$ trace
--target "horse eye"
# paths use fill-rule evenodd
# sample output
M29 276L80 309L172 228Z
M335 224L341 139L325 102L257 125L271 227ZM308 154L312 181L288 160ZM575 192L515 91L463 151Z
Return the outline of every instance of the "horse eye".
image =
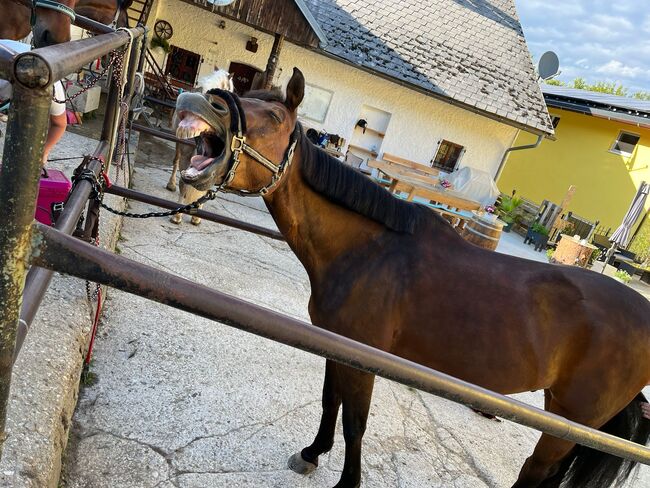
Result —
M283 122L283 118L278 113L274 111L270 111L270 114L273 119L278 123L282 123Z

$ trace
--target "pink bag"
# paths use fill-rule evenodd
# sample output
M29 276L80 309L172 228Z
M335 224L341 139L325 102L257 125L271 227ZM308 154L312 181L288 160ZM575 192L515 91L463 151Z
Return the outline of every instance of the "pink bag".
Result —
M43 168L43 172L40 180L35 219L43 224L50 225L54 224L54 220L53 204L60 204L66 201L69 192L71 188L71 182L62 171L54 169L47 170Z

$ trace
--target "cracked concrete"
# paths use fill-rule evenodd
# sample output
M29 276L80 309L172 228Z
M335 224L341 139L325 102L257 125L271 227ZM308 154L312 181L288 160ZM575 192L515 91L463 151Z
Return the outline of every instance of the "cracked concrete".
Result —
M68 488L105 488L311 487L330 487L338 481L343 464L343 442L340 419L334 449L320 459L320 467L308 477L299 476L285 468L288 457L310 443L318 427L324 359L201 318L118 291L112 292L100 327L93 368L99 382L82 390L69 442L62 485ZM478 416L466 407L381 379L377 379L363 452L363 487L427 487L490 488L511 486L539 433L509 422L495 422ZM308 281L303 269L285 244L205 221L199 227L191 226L187 216L179 227L165 219L125 220L120 246L122 255L307 321ZM223 196L205 205L207 209L269 227L274 225L260 200ZM135 189L170 198L164 187L170 171L150 161L136 167ZM541 393L516 394L516 398L541 407ZM650 486L649 469L645 466L631 486ZM149 206L132 202L133 211L146 211Z

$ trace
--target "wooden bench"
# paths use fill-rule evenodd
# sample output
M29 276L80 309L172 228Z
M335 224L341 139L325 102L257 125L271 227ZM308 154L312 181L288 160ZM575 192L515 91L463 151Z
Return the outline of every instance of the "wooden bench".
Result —
M388 153L383 153L383 161L387 162L393 165L393 167L400 166L406 168L412 172L420 173L432 177L438 177L440 172L438 169L419 163L402 158Z

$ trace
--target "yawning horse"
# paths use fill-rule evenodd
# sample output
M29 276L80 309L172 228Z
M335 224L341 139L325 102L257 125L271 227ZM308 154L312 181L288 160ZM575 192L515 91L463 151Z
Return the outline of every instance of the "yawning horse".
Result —
M82 15L107 25L114 22L117 27L126 27L128 20L126 11L133 0L49 0L42 2L27 0L0 0L0 10L4 18L0 24L0 39L20 40L26 38L33 29L33 42L36 47L40 47L70 41L70 26L75 14ZM34 25L32 27L32 9Z
M182 177L203 191L214 183L239 194L262 195L273 219L307 272L311 286L309 313L315 325L504 394L544 389L545 409L572 420L645 445L650 435L650 421L641 417L642 388L650 382L650 302L618 281L578 267L544 264L484 250L463 240L446 221L425 207L397 199L375 183L311 144L304 135L295 113L304 93L304 77L296 68L285 92L252 92L242 99L223 91L181 95L178 100L181 134L201 137L203 150ZM318 432L312 444L290 458L289 466L302 474L316 468L319 456L332 448L339 407L343 406L344 466L338 487L352 488L360 485L361 448L375 376L327 360L322 401L323 412ZM592 487L604 488L627 478L633 463L543 433L533 452L523 466L513 487Z
M175 154L172 166L172 172L168 181L166 188L172 192L176 192L176 183L178 170L183 171L189 168L191 158L194 156L196 149L195 145L176 143L175 150ZM227 71L222 69L215 69L211 74L201 78L195 90L200 93L204 93L212 89L219 89L234 92L234 85L232 79L234 76ZM181 178L179 186L179 204L183 206L193 202L203 196L205 192L198 191L191 186L185 183ZM177 224L181 223L183 214L179 213L170 217L171 222ZM192 215L189 221L194 225L199 225L201 221L200 217ZM178 118L174 117L173 128L177 129ZM201 204L198 208L202 208Z

